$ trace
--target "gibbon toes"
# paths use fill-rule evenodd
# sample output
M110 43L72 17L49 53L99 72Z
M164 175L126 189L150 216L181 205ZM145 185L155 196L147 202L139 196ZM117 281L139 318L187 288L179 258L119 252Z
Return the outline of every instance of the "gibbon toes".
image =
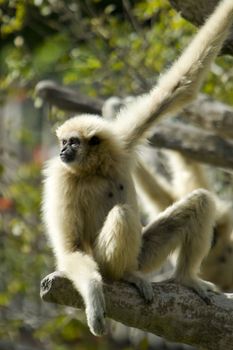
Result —
M139 276L135 273L136 274L127 274L124 279L127 282L134 285L138 290L140 294L146 302L147 303L151 303L153 300L153 290L151 282L148 281Z
M208 293L210 292L218 292L218 290L216 286L212 283L207 281L205 281L199 278L190 278L183 280L178 279L176 278L172 278L168 281L170 282L174 282L182 284L184 286L188 287L188 288L193 290L207 305L211 304L211 294Z
M147 303L152 303L153 299L153 291L152 284L149 282L145 280L141 279L136 283L135 284L140 294L144 299L146 302Z
M86 312L87 322L91 332L95 335L97 336L101 336L105 334L106 332L106 324L105 319L106 313L104 297L103 293L97 289L90 304L86 306Z
M212 283L198 278L194 280L190 283L191 284L186 286L190 287L196 294L198 294L201 299L207 304L211 304L211 294L208 293L211 292L218 292L218 290L216 286Z

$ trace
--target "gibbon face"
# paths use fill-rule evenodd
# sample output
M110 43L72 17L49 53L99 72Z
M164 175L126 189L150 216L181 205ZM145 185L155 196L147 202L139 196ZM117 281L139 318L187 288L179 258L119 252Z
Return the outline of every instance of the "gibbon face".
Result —
M69 119L56 130L56 133L60 143L60 158L65 167L72 172L79 173L79 174L83 173L86 175L90 174L92 175L99 172L103 172L115 162L119 160L121 147L117 138L111 129L112 129L112 125L107 121L97 116L84 115Z

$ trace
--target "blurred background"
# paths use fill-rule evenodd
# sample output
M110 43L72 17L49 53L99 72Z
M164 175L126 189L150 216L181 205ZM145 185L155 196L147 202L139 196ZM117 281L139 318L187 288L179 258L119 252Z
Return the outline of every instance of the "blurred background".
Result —
M144 334L134 338L133 331L128 330L117 336L116 325L108 326L113 328L110 336L99 338L92 336L85 325L80 320L84 315L77 317L78 312L42 302L39 295L41 279L54 270L54 260L44 232L40 216L41 186L42 182L41 171L44 161L57 152L56 143L53 132L57 124L71 115L41 100L35 93L35 87L40 80L49 79L62 85L70 87L90 97L105 99L114 95L122 97L139 94L147 91L156 80L161 71L170 65L189 41L191 36L196 31L195 27L180 17L166 0L121 1L99 0L0 0L0 21L1 25L0 52L0 245L0 350L40 350L135 349L181 349L185 347L166 344L162 341L159 343ZM205 83L203 91L224 102L231 103L233 99L233 71L232 58L226 56L217 59Z

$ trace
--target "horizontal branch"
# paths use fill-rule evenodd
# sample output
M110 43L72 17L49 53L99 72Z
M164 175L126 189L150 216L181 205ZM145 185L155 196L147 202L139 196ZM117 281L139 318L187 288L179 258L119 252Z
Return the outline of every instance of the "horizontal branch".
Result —
M199 94L197 99L191 104L184 108L183 112L181 114L182 119L185 119L185 121L201 127L207 130L210 130L221 136L233 139L233 108L230 106L218 101L214 100L210 97L203 94Z
M187 157L188 157L197 161L219 167L233 169L233 139L232 141L224 139L220 136L214 134L194 127L184 125L180 123L164 122L157 125L156 129L153 131L153 135L150 139L150 144L155 147L171 149L178 151Z
M206 95L200 94L196 101L186 107L181 114L187 121L203 127L204 129L211 130L220 135L233 138L233 108L223 103L214 100ZM102 109L104 102L103 100L82 95L76 90L66 87L61 86L52 81L42 81L37 84L36 89L37 95L47 102L63 110L71 111L81 113L94 113L100 115L102 114Z
M181 123L165 122L158 124L151 139L151 144L156 147L176 150L192 159L212 165L227 168L233 168L233 141L225 140L220 136L194 128L189 126L185 126ZM72 90L73 89L61 87L57 84L50 81L42 81L37 86L37 92L39 96L48 102L55 105L59 108L76 111L82 113L93 113L101 115L101 111L103 104L103 100L90 98ZM207 108L204 102L201 113L195 117L195 110L199 111L198 102L186 108L185 112L187 117L196 122L209 129L213 129L216 124L216 130L220 130L220 134L225 133L232 134L232 116L226 112L231 109L221 105L221 114L215 113L211 113L212 108L208 105L209 114L207 119L204 114Z
M82 94L76 90L66 87L61 86L53 81L48 80L44 80L39 82L36 86L35 90L37 95L38 96L45 101L63 110L84 113L98 114L101 115L101 110L103 105L103 101L99 99L93 98L87 96Z
M226 168L233 169L233 140L224 139L216 134L201 130L201 129L185 125L181 123L167 122L167 121L157 125L153 132L153 135L150 139L150 144L155 147L176 150L188 157L197 161L215 166Z
M203 0L169 0L171 5L179 12L180 12L182 16L190 22L197 26L202 25L206 19L213 11L216 6L219 2L219 0L213 0L209 1ZM221 50L221 54L226 54L233 55L233 26L230 33Z
M104 291L106 302L107 316L128 326L137 328L166 338L171 341L184 343L198 347L214 350L222 349L227 350L232 349L233 339L232 325L233 323L233 294L211 294L211 304L207 305L204 301L191 291L177 284L164 282L158 283L153 283L154 299L153 304L147 305L139 295L134 287L122 282L104 283ZM45 301L83 309L83 303L79 294L68 279L56 272L44 278L41 284L41 297Z

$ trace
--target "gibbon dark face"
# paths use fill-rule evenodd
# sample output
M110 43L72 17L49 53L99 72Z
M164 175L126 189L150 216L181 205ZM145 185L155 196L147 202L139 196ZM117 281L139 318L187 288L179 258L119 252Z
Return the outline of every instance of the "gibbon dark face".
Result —
M67 140L68 139L63 139L62 142L62 146L63 146L60 153L60 157L63 162L67 163L71 162L75 160L76 154L77 151L80 146L80 139L77 137L71 137Z
M101 139L96 134L89 139L81 139L78 137L71 137L67 139L62 139L61 144L62 144L62 148L60 152L60 156L61 160L65 163L70 163L76 160L78 161L79 159L79 152L80 154L84 152L84 151L88 151L84 153L91 153L94 149L94 147L99 145L101 143Z
M86 158L94 152L98 152L97 147L101 142L100 136L95 135L87 139L83 138L75 137L65 138L61 140L61 144L60 159L65 163L80 162L84 154Z

